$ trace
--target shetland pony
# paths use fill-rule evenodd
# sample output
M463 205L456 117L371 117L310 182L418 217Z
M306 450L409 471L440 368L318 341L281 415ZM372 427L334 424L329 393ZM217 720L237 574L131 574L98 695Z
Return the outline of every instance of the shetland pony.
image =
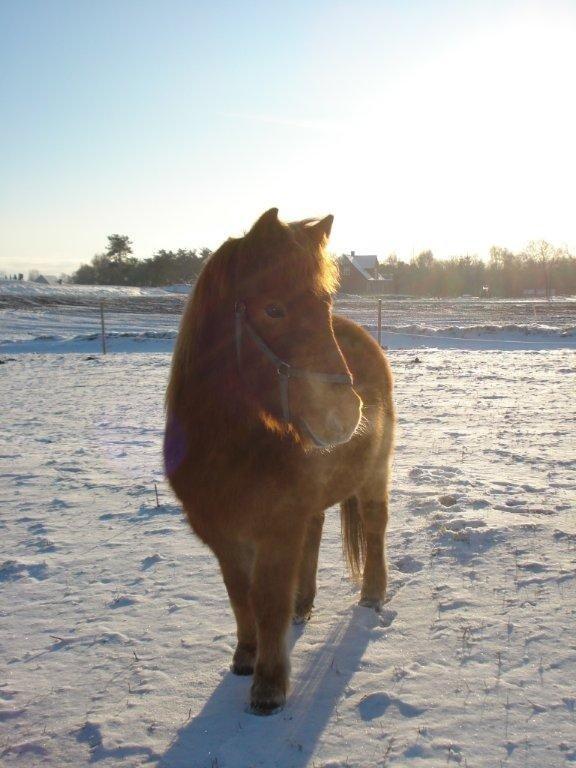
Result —
M290 620L304 621L310 617L316 592L317 561L325 509L340 501L344 550L353 576L362 579L360 604L378 610L386 593L385 537L388 515L388 484L394 420L391 371L379 345L355 323L331 314L331 297L337 286L337 267L324 251L334 217L283 224L275 208L265 212L245 236L228 240L207 260L183 315L167 392L167 419L164 448L166 474L197 536L211 548L218 560L237 623L237 643L231 670L238 675L253 674L250 707L255 714L270 714L284 705L289 681L289 660L285 642Z

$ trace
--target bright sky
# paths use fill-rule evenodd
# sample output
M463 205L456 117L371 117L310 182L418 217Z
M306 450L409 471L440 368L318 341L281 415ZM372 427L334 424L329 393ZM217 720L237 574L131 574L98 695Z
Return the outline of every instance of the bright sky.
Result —
M324 0L264 1L163 0L4 0L0 5L0 147L0 270L70 271L104 249L108 233L129 234L137 256L147 257L160 248L218 246L227 236L242 233L263 210L276 205L285 220L334 213L332 249L406 257L430 247L438 258L468 252L485 256L493 243L520 250L530 239L542 238L576 249L575 181L576 177L576 0Z

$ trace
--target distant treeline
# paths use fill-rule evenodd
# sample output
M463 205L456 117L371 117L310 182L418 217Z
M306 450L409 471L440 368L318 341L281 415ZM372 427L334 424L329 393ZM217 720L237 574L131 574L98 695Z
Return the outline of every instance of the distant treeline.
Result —
M106 252L94 256L90 264L82 265L71 277L72 282L81 284L102 285L162 286L195 281L205 260L212 252L206 248L196 250L180 249L176 251L160 250L151 257L141 260L132 256L132 243L126 235L112 235L108 237L109 244Z
M556 248L545 241L536 241L530 243L524 252L514 253L502 247L492 247L488 263L475 256L463 256L440 260L435 259L431 251L422 252L408 263L399 260L392 254L380 267L381 276L391 280L391 293L435 297L455 297L464 295L502 297L520 297L530 295L567 295L576 294L576 258L565 249Z
M424 251L409 262L401 261L393 254L379 266L381 276L389 279L389 293L436 297L454 297L462 295L504 297L520 297L528 295L576 295L576 257L563 248L556 248L546 241L533 241L522 253L514 253L502 247L491 247L489 261L485 262L476 256L463 256L440 260L435 258L431 251ZM132 244L127 236L111 234L106 252L95 256L90 264L81 266L72 276L72 282L84 284L154 286L194 282L211 251L206 248L195 250L159 251L151 257L141 260L132 256Z

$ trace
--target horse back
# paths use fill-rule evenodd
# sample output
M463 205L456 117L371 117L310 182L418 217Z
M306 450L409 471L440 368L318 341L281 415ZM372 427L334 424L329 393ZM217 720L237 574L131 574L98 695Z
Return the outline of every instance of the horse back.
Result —
M388 417L393 418L392 390L393 384L391 369L385 353L369 333L356 323L341 316L333 315L333 328L337 342L345 358L354 380L354 388L363 401L365 406L381 406Z

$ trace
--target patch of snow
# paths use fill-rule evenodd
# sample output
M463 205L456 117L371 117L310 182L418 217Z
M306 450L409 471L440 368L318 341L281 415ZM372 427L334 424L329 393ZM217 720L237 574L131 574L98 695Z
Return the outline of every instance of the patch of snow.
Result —
M116 297L162 296L166 294L166 288L150 287L123 286L80 285L74 284L50 285L42 284L31 281L16 281L0 281L0 296L29 297L51 297L66 298L77 297L101 299Z
M562 766L574 761L576 560L574 408L575 377L573 351L465 351L424 349L416 366L412 350L390 351L399 419L388 542L390 581L388 600L380 613L357 606L358 590L344 574L337 509L328 512L320 556L318 597L310 623L292 629L292 688L285 710L267 719L245 712L250 682L228 671L235 643L235 624L215 558L191 534L162 476L160 448L163 424L163 400L170 359L168 354L126 355L120 352L93 360L80 355L18 355L1 370L2 429L0 433L1 511L0 575L3 678L0 682L0 762L8 768L153 765L163 768L299 768L398 766Z
M185 297L162 289L66 286L71 292L67 295L34 295L3 297L0 284L0 354L27 353L97 353L101 348L100 299L105 298L106 341L108 352L171 352L176 338ZM536 311L536 304L491 302L484 300L482 304L447 301L405 300L401 302L388 302L383 313L382 344L391 349L428 348L482 350L525 350L576 348L575 302L545 303ZM376 338L376 302L359 298L336 301L336 311L360 323ZM574 369L567 365L565 373Z

